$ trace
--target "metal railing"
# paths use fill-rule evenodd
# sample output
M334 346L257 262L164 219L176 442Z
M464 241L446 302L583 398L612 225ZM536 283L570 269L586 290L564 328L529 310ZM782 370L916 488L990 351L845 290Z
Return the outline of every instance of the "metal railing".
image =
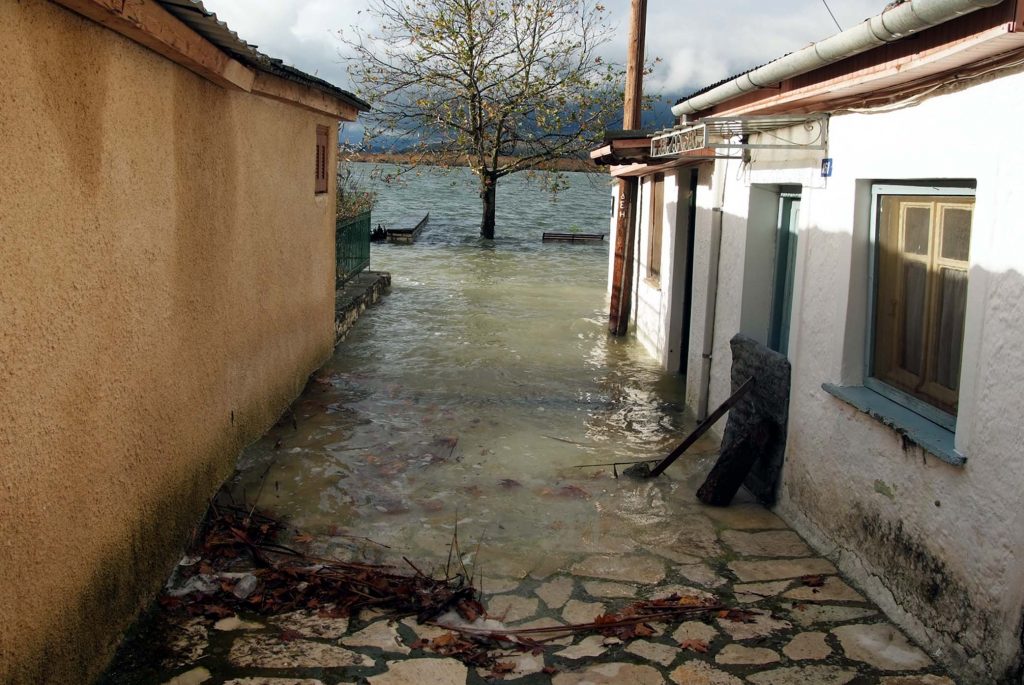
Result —
M371 212L367 211L353 217L339 218L336 222L336 285L340 286L368 267L370 263L370 240Z

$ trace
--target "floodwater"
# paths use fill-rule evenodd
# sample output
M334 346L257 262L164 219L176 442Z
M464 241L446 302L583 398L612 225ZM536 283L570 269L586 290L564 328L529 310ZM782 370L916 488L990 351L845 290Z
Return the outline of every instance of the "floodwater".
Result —
M654 483L615 477L612 468L575 468L581 465L655 458L666 453L693 424L683 411L683 378L661 372L633 339L613 339L606 332L608 244L542 244L544 230L608 232L609 186L605 175L569 174L569 187L555 199L522 177L508 177L499 184L497 240L488 243L478 238L479 202L469 172L427 170L397 186L381 186L373 224L429 210L432 220L414 246L374 245L370 268L393 273L391 293L367 311L294 406L294 422L288 417L244 454L233 486L236 495L294 523L300 529L327 542L321 553L369 561L400 561L403 555L434 570L445 564L457 525L461 559L486 578L551 570L584 553L620 553L661 540L667 522L693 501L688 467ZM356 171L371 184L364 164Z

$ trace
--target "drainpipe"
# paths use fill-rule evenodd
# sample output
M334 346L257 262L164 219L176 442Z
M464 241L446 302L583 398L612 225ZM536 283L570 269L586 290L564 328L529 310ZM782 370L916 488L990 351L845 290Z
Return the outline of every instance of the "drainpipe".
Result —
M785 56L733 79L707 92L684 100L672 107L673 116L679 117L700 112L751 91L772 86L789 79L943 23L972 12L1000 4L1004 0L911 0L864 21L859 25Z
M697 414L698 423L708 418L708 411L713 354L721 253L723 221L723 209L728 162L724 161L716 164L713 182L715 189L715 203L712 209L708 275L706 291L706 300Z

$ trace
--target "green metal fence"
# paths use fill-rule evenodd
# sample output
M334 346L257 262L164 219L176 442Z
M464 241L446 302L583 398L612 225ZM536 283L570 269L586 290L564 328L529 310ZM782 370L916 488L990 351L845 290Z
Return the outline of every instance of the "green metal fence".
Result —
M371 212L367 211L353 217L339 218L336 222L336 282L339 286L352 278L368 267L370 262L370 254Z

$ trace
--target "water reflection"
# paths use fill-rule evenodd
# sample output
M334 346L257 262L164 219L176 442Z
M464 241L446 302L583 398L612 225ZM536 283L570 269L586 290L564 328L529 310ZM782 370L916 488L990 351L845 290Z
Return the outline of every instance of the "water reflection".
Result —
M475 236L478 211L471 183L463 193L441 174L425 174L402 189L384 191L373 221L387 222L418 207L429 207L432 221L416 246L373 246L372 265L393 272L392 294L366 314L295 406L295 424L285 421L244 453L235 487L237 494L292 520L299 528L332 538L332 553L391 560L402 554L443 562L457 522L466 554L498 575L520 574L591 551L626 551L664 536L659 525L688 504L675 480L644 483L613 479L611 469L575 469L576 465L646 458L666 452L690 423L682 412L682 379L662 374L633 342L608 338L605 328L607 245L544 245L540 232L575 225L590 233L606 231L607 192L601 184L580 174L554 206L526 185L510 181L500 188L498 238L486 251ZM366 536L392 549L361 543L348 536Z

